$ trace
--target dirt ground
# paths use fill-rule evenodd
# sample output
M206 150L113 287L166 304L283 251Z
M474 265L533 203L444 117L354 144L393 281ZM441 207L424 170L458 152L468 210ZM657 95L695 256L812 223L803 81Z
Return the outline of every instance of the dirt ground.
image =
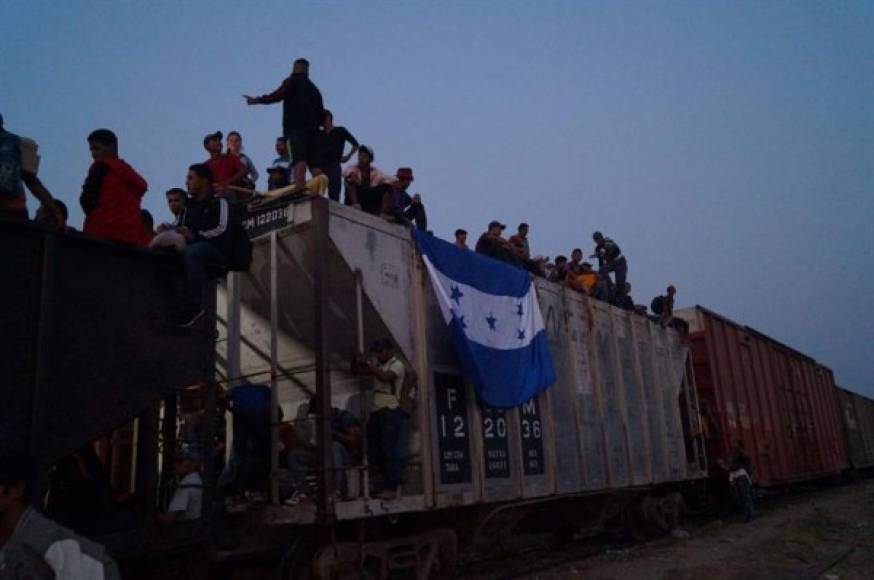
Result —
M732 519L708 521L682 528L689 537L670 537L623 549L610 550L597 556L558 564L543 571L514 576L531 580L577 578L600 580L691 580L818 579L874 579L874 481L868 480L768 502L761 506L755 520L748 524Z

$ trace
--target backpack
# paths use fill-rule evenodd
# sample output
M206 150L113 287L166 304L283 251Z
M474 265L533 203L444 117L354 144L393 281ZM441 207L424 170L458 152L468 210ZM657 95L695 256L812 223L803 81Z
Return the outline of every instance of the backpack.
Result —
M398 397L399 407L410 416L415 409L417 404L418 384L418 376L416 371L411 367L405 365L404 379L401 388L401 392Z
M0 129L0 199L16 197L22 194L21 172L22 168L21 151L20 147L21 139L16 135Z
M252 261L253 253L253 246L243 225L242 215L244 206L236 206L236 204L230 204L231 217L228 228L228 269L232 271L240 271L244 272L249 270Z
M663 312L664 300L664 296L656 296L652 301L650 307L651 311L655 314L661 315Z

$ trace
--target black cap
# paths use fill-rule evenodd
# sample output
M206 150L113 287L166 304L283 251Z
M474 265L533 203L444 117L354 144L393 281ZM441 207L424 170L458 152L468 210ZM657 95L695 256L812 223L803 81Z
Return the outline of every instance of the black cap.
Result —
M502 230L506 228L506 225L496 220L494 220L489 223L488 228L490 230L495 227L500 227Z

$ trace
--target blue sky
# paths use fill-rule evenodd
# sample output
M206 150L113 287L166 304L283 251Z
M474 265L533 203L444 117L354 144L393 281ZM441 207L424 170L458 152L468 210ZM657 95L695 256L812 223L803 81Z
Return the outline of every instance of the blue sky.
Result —
M70 205L72 225L82 225L77 199L90 160L85 137L94 128L107 126L119 134L121 153L151 184L143 205L160 220L166 217L163 192L182 183L187 166L206 157L200 142L208 131L238 129L261 172L273 158L273 141L280 131L281 107L245 107L240 95L265 93L279 84L298 55L312 61L311 74L339 122L376 150L376 165L386 170L412 165L435 232L446 238L459 226L477 236L490 219L530 222L533 252L553 256L579 246L589 253L596 228L617 240L628 257L635 300L646 304L670 282L677 286L680 305L702 304L791 345L833 368L840 384L874 396L874 4L862 2L536 2L346 3L7 1L3 7L0 109L10 130L37 139L42 157L41 177L52 192Z

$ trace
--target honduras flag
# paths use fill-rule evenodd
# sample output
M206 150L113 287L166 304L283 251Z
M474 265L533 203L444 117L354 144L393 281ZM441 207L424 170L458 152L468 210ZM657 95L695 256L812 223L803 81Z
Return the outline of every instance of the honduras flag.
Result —
M555 382L556 378L533 282L528 272L474 252L460 249L445 241L413 229L413 234L418 244L444 319L448 327L452 342L465 374L473 383L480 400L490 407L509 408L523 404Z

